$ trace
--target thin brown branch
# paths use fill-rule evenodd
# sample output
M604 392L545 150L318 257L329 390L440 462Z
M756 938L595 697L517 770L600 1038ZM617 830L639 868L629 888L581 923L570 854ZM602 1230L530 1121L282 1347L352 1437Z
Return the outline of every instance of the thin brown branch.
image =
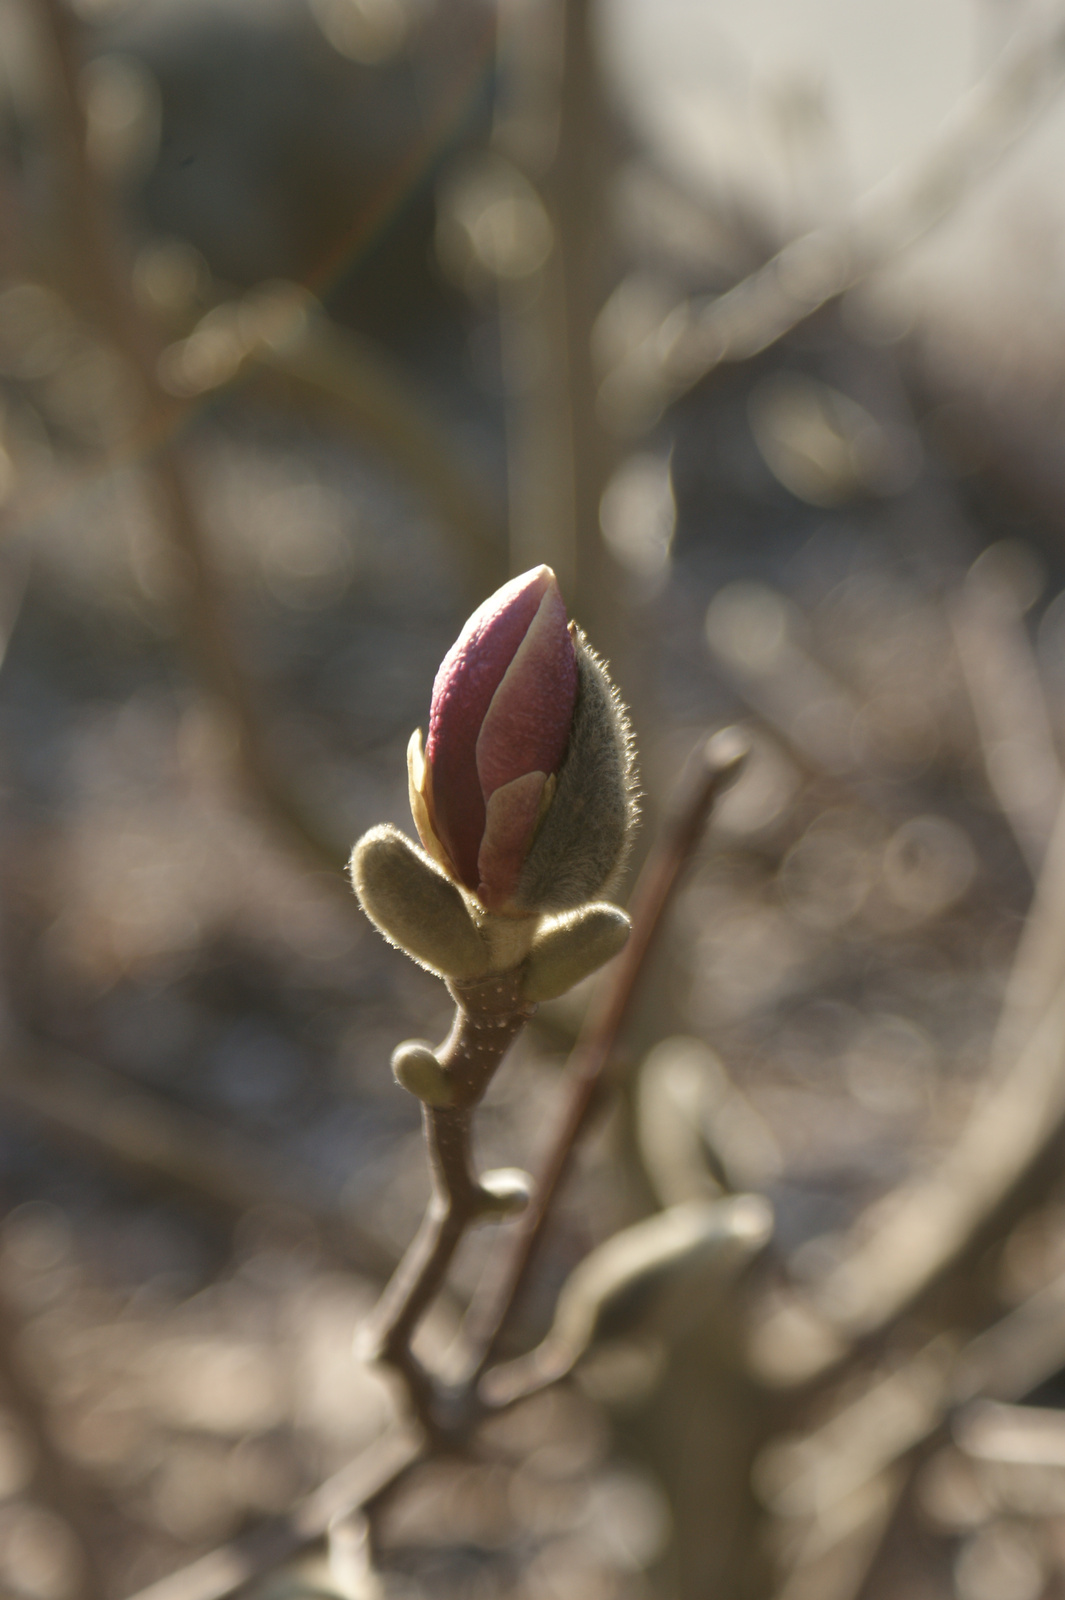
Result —
M361 443L368 442L418 490L449 533L471 595L504 581L506 538L502 518L447 429L390 354L366 336L337 325L308 293L293 283L255 287L242 297L219 299L183 337L163 350L158 366L166 392L184 407L199 397L251 379L352 432Z
M56 1141L105 1160L144 1182L177 1194L232 1218L264 1204L284 1203L307 1218L330 1255L357 1270L383 1277L395 1263L384 1245L323 1194L313 1175L271 1151L198 1113L165 1101L161 1096L82 1056L72 1055L37 1040L11 1034L0 1067L0 1102L14 1113L27 1115Z
M1059 13L1031 28L1020 31L986 75L962 98L930 150L911 168L895 172L860 199L845 219L820 227L786 244L769 262L724 294L701 304L684 300L605 377L601 392L604 405L615 416L641 420L696 384L722 363L747 360L765 350L825 305L869 277L949 215L1008 152L1060 89L1065 62L1065 15Z
M375 1443L280 1518L264 1523L247 1535L217 1549L197 1561L140 1591L132 1600L221 1600L326 1536L331 1524L365 1505L402 1475L422 1453L425 1441L417 1430L398 1426L380 1437Z
M598 987L566 1072L561 1116L549 1139L529 1207L524 1212L497 1271L487 1274L485 1298L474 1301L468 1320L468 1333L475 1358L472 1371L479 1376L493 1356L510 1313L522 1290L538 1250L553 1203L570 1170L578 1147L600 1103L617 1040L632 1006L647 957L684 868L703 831L714 802L737 773L747 754L748 744L740 730L727 728L710 739L695 762L672 815L641 873L632 899L632 932L625 948Z
M424 1122L433 1193L422 1225L368 1322L362 1349L393 1366L405 1379L418 1418L431 1436L441 1432L435 1384L411 1350L411 1341L422 1317L440 1291L455 1252L469 1228L485 1215L492 1202L473 1171L470 1143L472 1115L502 1059L532 1009L522 1001L520 968L472 983L450 985L456 1001L456 1017L448 1039L434 1054L452 1082L453 1102L446 1106L424 1106Z
M467 586L479 596L505 579L506 537L502 519L462 461L461 453L386 355L365 337L339 327L317 310L305 318L299 339L257 344L252 351L252 362L297 386L303 399L316 397L335 417L339 416L363 438L370 438L421 492L447 528L466 572Z
M1022 619L1030 597L1021 595L1005 554L991 550L975 563L949 613L958 655L974 711L989 783L1033 873L1037 874L1046 855L1062 793L1062 773L1040 679Z
M183 469L170 439L180 410L158 384L156 343L134 299L119 258L109 204L86 153L85 120L80 97L78 47L74 23L62 0L37 0L53 71L54 129L62 201L80 285L91 313L124 361L136 390L139 431L155 442L145 464L159 525L169 548L175 572L178 611L185 640L204 685L228 707L237 728L242 771L249 788L264 807L318 864L340 873L347 855L325 832L304 801L290 785L273 756L233 635Z
M987 1085L957 1140L933 1170L902 1185L884 1209L880 1223L862 1233L806 1298L795 1293L770 1309L752 1330L751 1362L759 1374L777 1385L802 1385L822 1377L893 1324L948 1275L961 1270L1010 1220L1023 1201L1024 1192L1042 1175L1044 1184L1053 1177L1049 1156L1065 1134L1065 990L1063 986L1007 1078Z

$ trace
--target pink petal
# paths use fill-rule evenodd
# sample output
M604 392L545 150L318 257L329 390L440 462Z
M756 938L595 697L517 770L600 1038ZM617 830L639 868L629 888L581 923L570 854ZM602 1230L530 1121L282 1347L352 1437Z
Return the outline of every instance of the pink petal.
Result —
M439 668L434 684L426 757L432 774L433 824L462 881L472 890L478 883L477 857L485 824L485 801L477 771L476 746L484 716L547 591L558 587L552 570L543 565L514 579L498 590L472 615Z
M476 762L481 788L486 798L501 786L526 773L536 771L556 773L566 750L577 690L577 663L560 592L554 584L544 595L537 612L489 704L476 742Z
M538 819L540 802L548 776L542 772L527 773L496 789L487 801L485 830L478 857L478 896L489 911L499 911L504 909L516 890L521 872Z

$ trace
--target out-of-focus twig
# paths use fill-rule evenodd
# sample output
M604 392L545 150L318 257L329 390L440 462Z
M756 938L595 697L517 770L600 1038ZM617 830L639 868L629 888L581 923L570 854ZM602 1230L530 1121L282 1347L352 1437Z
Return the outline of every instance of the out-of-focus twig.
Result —
M988 1083L958 1137L932 1171L903 1184L884 1206L881 1222L870 1227L813 1288L810 1298L771 1311L754 1334L753 1357L756 1367L782 1383L805 1383L837 1363L846 1351L871 1339L905 1312L930 1286L959 1265L1007 1212L1026 1180L1065 1130L1065 989L1063 985L1027 1045L1020 1050L1012 1069L1001 1081ZM797 1331L803 1307L811 1322L805 1347Z
M1027 1406L991 1401L977 1401L960 1413L953 1426L954 1438L964 1453L981 1462L1064 1468L1065 1464L1065 1422L1060 1411L1046 1407Z
M651 1051L640 1072L636 1115L637 1137L644 1170L663 1207L722 1192L758 1192L779 1175L782 1163L780 1148L774 1134L757 1109L732 1080L720 1058L701 1040L674 1036L661 1042Z
M251 375L297 391L300 400L355 431L359 439L367 439L421 491L454 540L471 594L504 580L506 536L501 517L424 401L388 354L366 337L335 325L314 299L297 285L281 283L258 287L239 299L227 299L212 307L184 337L163 351L159 364L165 384L179 401L217 391Z
M1016 951L992 1048L992 1064L997 1073L1008 1072L1016 1053L1030 1037L1035 1026L1055 1000L1065 982L1065 800L1056 817L1029 912Z
M107 1593L105 1577L107 1555L117 1533L133 1531L111 1497L84 1470L56 1447L47 1395L40 1392L31 1375L26 1374L20 1343L25 1327L4 1296L0 1295L0 1401L10 1412L25 1435L33 1465L27 1489L68 1524L77 1542L81 1568L77 1593L86 1600L103 1600Z
M939 1338L886 1376L876 1376L864 1391L808 1436L771 1445L759 1464L757 1475L760 1498L773 1515L787 1520L808 1518L820 1531L820 1538L800 1545L789 1577L776 1598L818 1592L803 1586L815 1575L827 1543L852 1537L847 1511L862 1488L893 1478L899 1491L912 1484L915 1471L952 1433L963 1449L988 1457L1065 1465L1065 1433L1057 1413L1015 1403L1059 1369L1065 1357L1065 1278L1058 1278L957 1350L951 1336ZM909 1495L899 1492L889 1525L871 1499L863 1561L840 1599L866 1593L894 1527L910 1515Z
M1038 672L1023 624L1025 605L1003 559L995 560L996 550L986 552L970 571L949 613L956 646L970 695L983 750L988 779L1032 871L1037 874L1045 856L1062 792L1062 774Z
M569 1172L578 1147L600 1103L617 1041L634 999L646 959L684 867L699 840L712 805L746 759L748 744L740 729L726 729L712 738L694 762L673 814L642 871L632 899L632 931L628 943L598 987L565 1075L561 1115L547 1142L546 1153L538 1172L533 1200L520 1219L513 1238L504 1243L505 1258L486 1276L483 1297L474 1298L467 1324L476 1372L481 1372L494 1355L507 1318L525 1282L555 1198Z
M501 516L489 504L486 494L462 466L460 456L391 363L368 339L337 327L321 314L309 316L301 339L293 345L260 346L253 355L256 362L299 386L304 395L320 395L334 414L341 414L357 427L360 436L370 437L421 491L452 533L466 571L468 589L480 595L506 578L506 538Z
M396 1426L282 1517L262 1525L245 1536L217 1549L188 1566L140 1591L132 1600L221 1600L308 1546L323 1540L334 1522L348 1516L396 1480L421 1454L425 1441L415 1429Z
M904 1471L890 1469L853 1489L845 1499L812 1521L794 1562L773 1600L855 1600L878 1554L885 1533L907 1483Z
M178 416L173 399L162 391L157 378L157 349L133 297L119 259L108 202L86 153L85 119L80 96L77 27L62 0L36 0L53 71L54 131L63 206L87 307L123 359L136 390L139 424L154 447L144 461L156 513L175 568L176 601L187 645L205 684L228 707L238 731L242 770L252 792L279 823L320 864L342 872L346 852L333 842L284 774L270 747L232 632L181 462L170 440Z
M539 196L552 240L544 262L533 276L500 286L504 358L509 371L508 456L512 560L516 570L545 558L555 566L574 611L625 682L624 663L633 643L618 627L619 573L600 532L600 501L616 459L616 445L601 424L596 405L598 383L592 353L593 328L610 288L608 199L615 152L613 118L598 59L592 6L588 0L551 0L546 4L510 0L500 8L499 51L500 88L492 144L522 172Z
M603 380L604 398L613 414L647 416L695 384L721 363L746 360L763 351L824 305L871 275L949 214L1009 150L1058 91L1065 66L1065 17L1060 12L1017 35L986 75L963 96L932 147L914 168L897 171L867 193L844 221L820 227L788 243L766 265L721 296L701 305L687 300L676 307L654 332L644 337Z
M965 1346L954 1365L951 1382L952 1401L960 1406L975 1397L1004 1402L1016 1402L1048 1379L1065 1364L1065 1275L1036 1291Z
M989 1079L954 1144L931 1170L902 1185L855 1234L851 1245L807 1296L796 1294L754 1324L753 1360L764 1374L784 1383L803 1383L828 1370L903 1314L934 1284L967 1260L974 1247L1006 1216L1065 1130L1065 804L1060 805L1045 854L1032 905L1018 946L991 1047Z
M328 1252L357 1270L383 1277L395 1264L383 1244L359 1226L358 1221L320 1195L313 1176L195 1112L164 1101L153 1092L81 1057L72 1057L32 1039L8 1038L0 1071L0 1103L41 1123L56 1140L102 1157L138 1178L166 1188L233 1217L258 1206L284 1204L308 1218Z

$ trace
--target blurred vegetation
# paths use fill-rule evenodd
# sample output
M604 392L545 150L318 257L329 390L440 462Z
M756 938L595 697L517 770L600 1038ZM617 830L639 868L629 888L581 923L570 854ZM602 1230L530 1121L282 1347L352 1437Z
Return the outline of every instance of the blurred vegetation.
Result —
M1065 954L1065 527L1062 16L1039 5L859 5L549 0L0 0L0 1592L26 1600L119 1600L177 1573L156 1600L324 1594L357 1600L1049 1600L1065 1583ZM482 1425L461 1459L423 1459L381 1497L360 1464L395 1435L399 1393L352 1354L352 1337L417 1224L428 1190L416 1108L387 1071L397 1041L444 1032L448 997L362 921L342 873L352 839L376 822L408 823L404 747L427 712L434 669L469 611L510 572L553 564L572 612L610 661L637 723L650 849L690 754L723 722L745 721L753 755L692 852L613 1059L621 1090L582 1148L500 1352L515 1365L549 1333L559 1380ZM478 1127L486 1165L535 1165L589 994L544 1004L493 1087ZM426 1360L444 1364L503 1224L472 1239L418 1341ZM774 1237L757 1260L722 1258L700 1206L765 1218ZM230 1566L188 1563L263 1525Z

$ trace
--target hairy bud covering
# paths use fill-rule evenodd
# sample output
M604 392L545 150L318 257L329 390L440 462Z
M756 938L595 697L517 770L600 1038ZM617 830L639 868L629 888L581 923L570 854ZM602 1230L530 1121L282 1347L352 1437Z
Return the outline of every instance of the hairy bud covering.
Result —
M624 859L635 816L635 793L630 732L624 710L601 662L567 617L552 569L540 566L505 585L473 614L443 662L434 684L428 741L423 755L420 732L413 736L408 753L412 813L423 844L431 856L488 911L510 917L571 910L598 896Z
M626 912L608 903L591 903L574 912L546 920L535 936L525 964L522 992L525 999L536 1002L557 998L620 952L628 938L631 924Z
M419 963L444 976L463 981L479 978L487 971L490 961L490 949L472 919L460 890L426 855L394 827L386 824L372 829L357 842L351 858L352 882L364 911L388 940L402 948Z

